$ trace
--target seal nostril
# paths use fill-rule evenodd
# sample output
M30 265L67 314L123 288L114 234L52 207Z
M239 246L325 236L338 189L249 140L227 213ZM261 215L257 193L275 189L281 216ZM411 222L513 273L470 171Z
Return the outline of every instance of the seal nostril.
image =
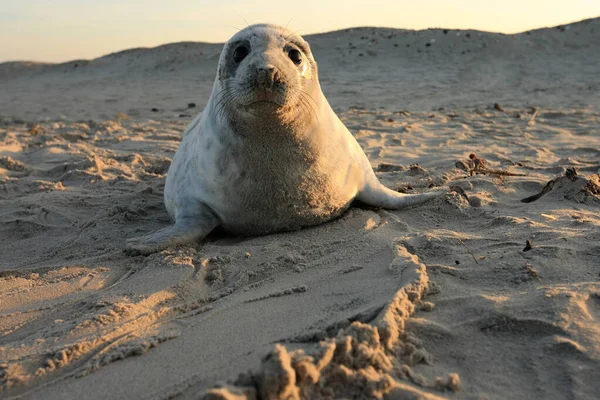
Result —
M275 70L273 76L273 81L276 82L281 82L281 75L279 71L277 70Z
M257 68L257 79L260 84L265 85L271 87L274 83L279 81L280 77L280 73L278 69L273 66L268 66L270 67L265 67Z

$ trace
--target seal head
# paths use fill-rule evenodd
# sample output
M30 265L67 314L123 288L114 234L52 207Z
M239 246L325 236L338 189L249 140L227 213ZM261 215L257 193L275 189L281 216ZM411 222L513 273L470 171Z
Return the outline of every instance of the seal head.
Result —
M254 135L287 127L297 132L306 131L301 127L309 125L316 116L317 103L314 94L321 92L318 79L318 69L309 45L303 38L293 32L274 25L258 24L247 28L239 32L226 43L221 54L213 94L215 101L214 107L216 115L224 119L223 123L229 126L240 135Z
M253 25L238 33L227 42L222 52L217 73L217 82L220 89L221 102L217 108L217 113L227 107L229 118L264 118L265 114L274 114L284 120L303 113L310 107L310 93L320 89L318 82L317 65L313 57L308 44L299 36L291 32L272 25Z

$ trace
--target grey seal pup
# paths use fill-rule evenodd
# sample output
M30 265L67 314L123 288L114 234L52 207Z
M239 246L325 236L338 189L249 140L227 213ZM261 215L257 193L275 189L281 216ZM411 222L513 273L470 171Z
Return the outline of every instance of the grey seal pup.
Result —
M399 209L425 202L440 195L441 191L408 195L391 190L379 182L368 159L358 143L334 112L323 94L319 83L317 66L307 42L300 36L285 28L269 24L256 24L237 32L223 47L211 96L205 109L187 128L167 174L164 196L165 208L175 221L173 225L141 237L130 239L125 244L130 251L152 253L171 246L200 240L219 225L231 233L251 236L298 229L322 223L338 217L356 200L371 206L393 209Z

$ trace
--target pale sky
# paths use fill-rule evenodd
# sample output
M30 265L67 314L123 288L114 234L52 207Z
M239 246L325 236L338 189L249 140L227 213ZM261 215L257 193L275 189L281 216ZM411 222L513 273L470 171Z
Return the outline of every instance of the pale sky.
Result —
M435 27L514 33L536 28L559 25L600 16L600 0L371 0L367 1L347 0L158 0L0 0L0 62L19 60L58 62L76 59L90 59L121 50L136 47L153 47L161 44L184 41L224 42L247 23L269 22L286 25L303 35L359 26L380 26L411 29L423 29Z

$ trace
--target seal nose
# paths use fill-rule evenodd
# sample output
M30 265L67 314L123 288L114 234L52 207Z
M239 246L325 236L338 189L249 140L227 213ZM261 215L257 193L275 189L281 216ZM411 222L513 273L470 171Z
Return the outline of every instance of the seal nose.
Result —
M257 78L259 85L268 89L272 89L274 84L280 79L280 73L278 69L270 65L266 67L261 67L257 68L258 75Z

